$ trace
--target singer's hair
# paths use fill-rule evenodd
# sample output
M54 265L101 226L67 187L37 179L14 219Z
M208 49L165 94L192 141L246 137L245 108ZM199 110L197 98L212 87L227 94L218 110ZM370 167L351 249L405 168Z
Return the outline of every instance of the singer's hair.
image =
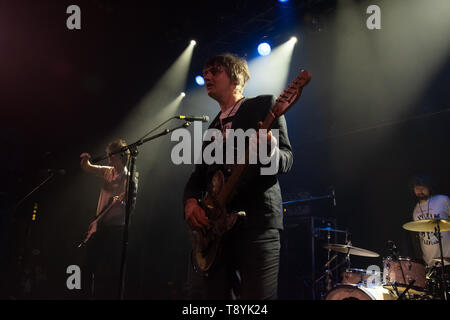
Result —
M107 153L114 152L119 150L127 145L124 139L115 139L108 144L106 150ZM122 164L125 166L127 163L129 159L130 155L130 151L129 150L125 150L127 151L120 153L120 156L122 160Z
M419 186L426 187L429 191L430 194L433 194L435 187L433 178L431 176L423 174L415 174L410 180L410 181L409 185L412 192L414 192L414 187Z
M209 67L214 67L221 66L235 85L237 90L242 93L247 82L250 78L250 75L247 63L245 59L233 54L229 53L224 53L222 54L216 55L209 58L205 63L203 67L205 69Z

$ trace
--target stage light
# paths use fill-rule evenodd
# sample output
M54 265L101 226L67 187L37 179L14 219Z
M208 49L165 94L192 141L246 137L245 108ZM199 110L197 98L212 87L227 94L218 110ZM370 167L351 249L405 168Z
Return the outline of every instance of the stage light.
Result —
M298 41L297 37L294 36L290 38L290 41L294 42L292 43L297 43Z
M179 95L182 97L185 97L186 96L185 92L183 92Z
M285 3L289 1L290 0L278 0L278 2L283 3Z
M195 46L197 44L195 40L191 40L190 44L193 46Z
M271 48L269 44L265 42L260 44L259 43L258 49L258 53L262 56L266 56L270 54L271 52Z
M205 83L204 78L202 76L198 75L197 77L196 75L195 81L196 79L196 83L200 86L203 86Z
M261 92L267 92L270 94L277 95L284 90L288 81L288 76L290 68L292 56L296 44L287 37L286 42L281 44L276 47L272 48L270 55L265 57L259 56L249 61L249 69L252 70L252 79L247 83L246 90L247 96L257 95Z

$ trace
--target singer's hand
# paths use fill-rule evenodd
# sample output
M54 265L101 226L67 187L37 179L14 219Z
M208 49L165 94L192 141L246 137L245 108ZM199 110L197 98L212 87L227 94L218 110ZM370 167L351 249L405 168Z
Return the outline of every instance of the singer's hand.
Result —
M81 159L80 164L83 169L88 163L89 159L91 159L91 157L89 153L82 153L80 156Z
M185 210L185 219L187 223L191 229L200 229L203 231L210 226L208 219L205 212L198 204L197 199L191 198L186 201Z
M270 130L265 133L261 132L258 130L256 134L254 134L250 137L249 144L249 156L252 156L256 158L254 159L258 159L258 145L264 143L264 141L267 145L267 149L265 150L270 150L270 154L269 158L272 158L275 154L276 150L278 147L278 143L277 139L273 136L271 131ZM258 127L262 127L262 122L258 122Z

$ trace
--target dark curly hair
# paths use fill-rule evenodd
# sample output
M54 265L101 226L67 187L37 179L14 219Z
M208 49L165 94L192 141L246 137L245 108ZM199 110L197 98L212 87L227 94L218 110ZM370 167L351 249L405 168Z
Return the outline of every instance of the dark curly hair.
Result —
M229 53L225 53L216 55L209 58L205 63L203 67L205 69L209 67L214 67L219 66L223 67L225 71L235 85L238 90L242 93L246 83L250 79L250 75L247 63L245 59Z
M412 192L414 192L414 187L418 186L422 186L427 188L431 194L433 193L435 188L435 184L433 179L431 176L423 174L416 174L410 179L410 183L409 185Z

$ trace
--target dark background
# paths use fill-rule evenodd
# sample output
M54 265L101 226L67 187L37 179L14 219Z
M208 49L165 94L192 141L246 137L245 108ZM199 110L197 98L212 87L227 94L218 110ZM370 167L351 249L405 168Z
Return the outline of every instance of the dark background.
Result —
M414 256L410 243L410 234L400 227L409 221L415 201L408 187L410 176L420 172L431 174L436 180L438 193L449 194L450 188L448 134L449 119L448 90L450 65L448 45L441 47L441 59L423 53L424 47L420 40L435 36L438 29L425 30L412 13L419 2L394 1L398 6L389 7L386 1L375 1L382 9L382 30L370 31L365 28L367 1L354 1L362 19L343 22L337 18L339 11L338 1L295 1L282 5L275 1L196 1L187 3L123 1L7 1L0 3L0 45L1 167L1 298L75 299L86 298L86 292L66 290L66 266L84 263L84 251L75 247L81 239L96 208L100 183L94 178L82 173L79 167L79 154L84 151L99 156L108 141L117 136L114 130L155 84L193 38L199 43L193 57L186 89L194 91L193 77L200 73L203 60L211 54L228 51L254 58L256 44L264 37L280 44L293 33L301 36L293 55L289 79L294 79L300 67L308 69L314 77L296 106L286 116L295 159L294 166L289 174L279 177L285 200L294 200L300 190L316 196L329 194L331 185L336 191L336 208L328 201L309 204L314 215L336 217L338 229L349 228L353 245L378 252L381 258L352 257L354 267L364 268L373 264L382 266L382 257L387 255L386 242L394 239L403 255ZM137 166L141 172L136 211L131 227L126 294L126 299L156 299L185 298L189 249L181 201L184 184L193 166L175 166L170 160L171 140L167 137L156 145L143 145ZM82 30L71 31L66 28L66 7L78 4L82 12ZM58 175L15 209L17 202L45 179L49 168L65 168L66 175ZM415 45L396 35L397 26L389 16L389 9L397 10L398 18L418 40ZM450 14L448 6L440 7L441 1L430 1L421 18L434 20L430 13L440 10L440 17ZM392 51L378 40L391 35L393 47L406 49L400 52ZM40 280L32 289L26 290L26 279L37 275ZM35 201L38 205L37 221L30 221ZM148 114L157 113L162 107L155 103ZM346 51L345 43L357 43L353 51ZM140 132L120 137L133 141ZM211 118L218 108L206 111ZM448 35L436 43L447 42ZM287 214L296 211L289 205ZM148 129L157 126L150 121Z

